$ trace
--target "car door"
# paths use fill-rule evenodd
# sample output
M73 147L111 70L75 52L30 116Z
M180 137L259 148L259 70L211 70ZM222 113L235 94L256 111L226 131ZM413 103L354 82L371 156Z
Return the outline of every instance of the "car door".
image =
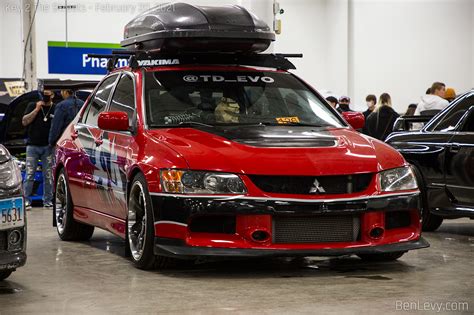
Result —
M120 131L122 132L102 130L102 139L103 141L100 147L100 159L105 172L102 181L102 191L106 194L100 199L106 201L101 205L106 213L125 220L127 212L126 190L127 180L126 172L127 166L132 157L134 142L134 134L136 122L135 87L133 74L129 73L123 73L118 82L115 88L107 111L118 112L118 111L127 113L129 120L130 131Z
M428 188L445 188L446 182L446 168L447 158L450 148L450 141L456 133L456 129L461 119L470 106L467 100L468 96L464 96L456 101L455 103L443 112L443 114L436 117L430 121L422 133L416 133L423 137L417 149L417 161L422 171L426 184ZM439 204L442 202L437 199L443 197L439 195L430 195L433 204ZM407 160L411 160L410 156L407 156Z
M83 153L85 158L80 168L81 174L77 174L82 176L83 190L81 194L83 197L78 200L79 204L84 207L101 211L107 202L107 194L106 190L107 184L103 178L107 178L105 165L101 159L101 153L103 141L102 137L103 133L98 127L98 117L101 112L105 111L119 75L113 74L102 81L88 105L83 118L75 127L77 134L76 145Z
M468 110L464 112L457 127L457 130L449 142L449 148L446 155L446 188L452 198L453 203L461 207L469 207L474 209L474 95L465 98L463 109L469 106Z

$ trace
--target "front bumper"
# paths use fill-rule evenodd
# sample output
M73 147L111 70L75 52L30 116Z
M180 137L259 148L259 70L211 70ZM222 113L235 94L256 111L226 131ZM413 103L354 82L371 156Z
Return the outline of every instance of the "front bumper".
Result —
M14 252L0 251L0 271L3 270L14 270L26 264L27 257L26 253L23 251L18 252Z
M419 192L414 192L351 198L327 199L285 199L242 197L230 198L214 197L168 196L164 194L151 194L155 221L155 252L160 255L189 257L204 256L241 256L245 257L260 256L325 256L406 251L430 246L421 237L421 225ZM283 233L281 229L275 225L276 220L283 218L302 218L310 220L316 224L308 226L313 232L331 236L321 241L291 241L293 236L306 229L298 229ZM346 217L356 218L357 227L353 236L337 241L330 240ZM202 218L210 218L216 216L231 218L231 228L215 231L211 229L215 221L206 221L208 230L197 229L195 223ZM331 216L338 218L329 229L317 227L322 218ZM251 234L257 230L266 232L269 236L265 241L256 241ZM370 234L375 228L380 228L384 230L382 237L374 237ZM281 241L282 234L289 237ZM406 219L402 223L398 217Z
M420 239L413 241L375 246L369 246L354 248L344 248L299 250L290 249L292 250L258 249L224 248L198 247L190 247L183 244L179 245L164 239L159 238L155 238L155 254L170 257L175 257L193 259L197 257L278 257L317 256L338 256L356 254L379 254L395 252L405 252L411 250L425 248L430 246L427 241L420 237Z

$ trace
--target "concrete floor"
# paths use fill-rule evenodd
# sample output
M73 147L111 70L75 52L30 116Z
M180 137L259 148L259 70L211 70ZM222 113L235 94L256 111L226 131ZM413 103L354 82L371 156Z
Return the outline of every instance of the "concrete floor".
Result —
M464 313L474 314L474 221L463 219L446 221L437 232L424 234L432 248L409 252L397 262L368 264L352 257L332 259L316 258L294 261L280 259L248 261L209 263L184 267L175 270L146 272L135 269L124 255L124 242L110 234L97 229L90 243L73 243L61 242L51 224L51 211L36 207L29 212L28 241L28 261L26 266L18 270L8 280L0 284L0 314L74 314L191 313L195 314L240 313L286 314L303 313L337 314L398 313L402 302L411 302L410 310L402 313L421 313L415 310L428 302L429 307L444 307L447 302L467 302L469 306L447 306L451 308L465 309Z

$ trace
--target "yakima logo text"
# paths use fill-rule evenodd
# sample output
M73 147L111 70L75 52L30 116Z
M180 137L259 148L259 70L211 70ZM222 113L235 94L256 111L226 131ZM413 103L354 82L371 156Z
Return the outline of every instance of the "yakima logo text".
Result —
M138 64L140 67L147 66L154 66L171 65L175 65L180 64L178 59L156 59L152 60L138 60Z

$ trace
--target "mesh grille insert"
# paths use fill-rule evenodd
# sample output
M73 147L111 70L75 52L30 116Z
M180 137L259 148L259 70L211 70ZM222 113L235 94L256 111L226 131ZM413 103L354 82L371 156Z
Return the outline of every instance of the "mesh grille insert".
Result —
M270 193L297 194L344 194L365 191L372 180L373 174L367 174L344 175L330 176L279 176L251 175L249 176L253 183L262 191Z
M341 215L333 216L326 215L322 216L300 217L274 217L273 222L273 240L275 244L308 243L353 242L359 240L360 228L360 220L359 216Z

